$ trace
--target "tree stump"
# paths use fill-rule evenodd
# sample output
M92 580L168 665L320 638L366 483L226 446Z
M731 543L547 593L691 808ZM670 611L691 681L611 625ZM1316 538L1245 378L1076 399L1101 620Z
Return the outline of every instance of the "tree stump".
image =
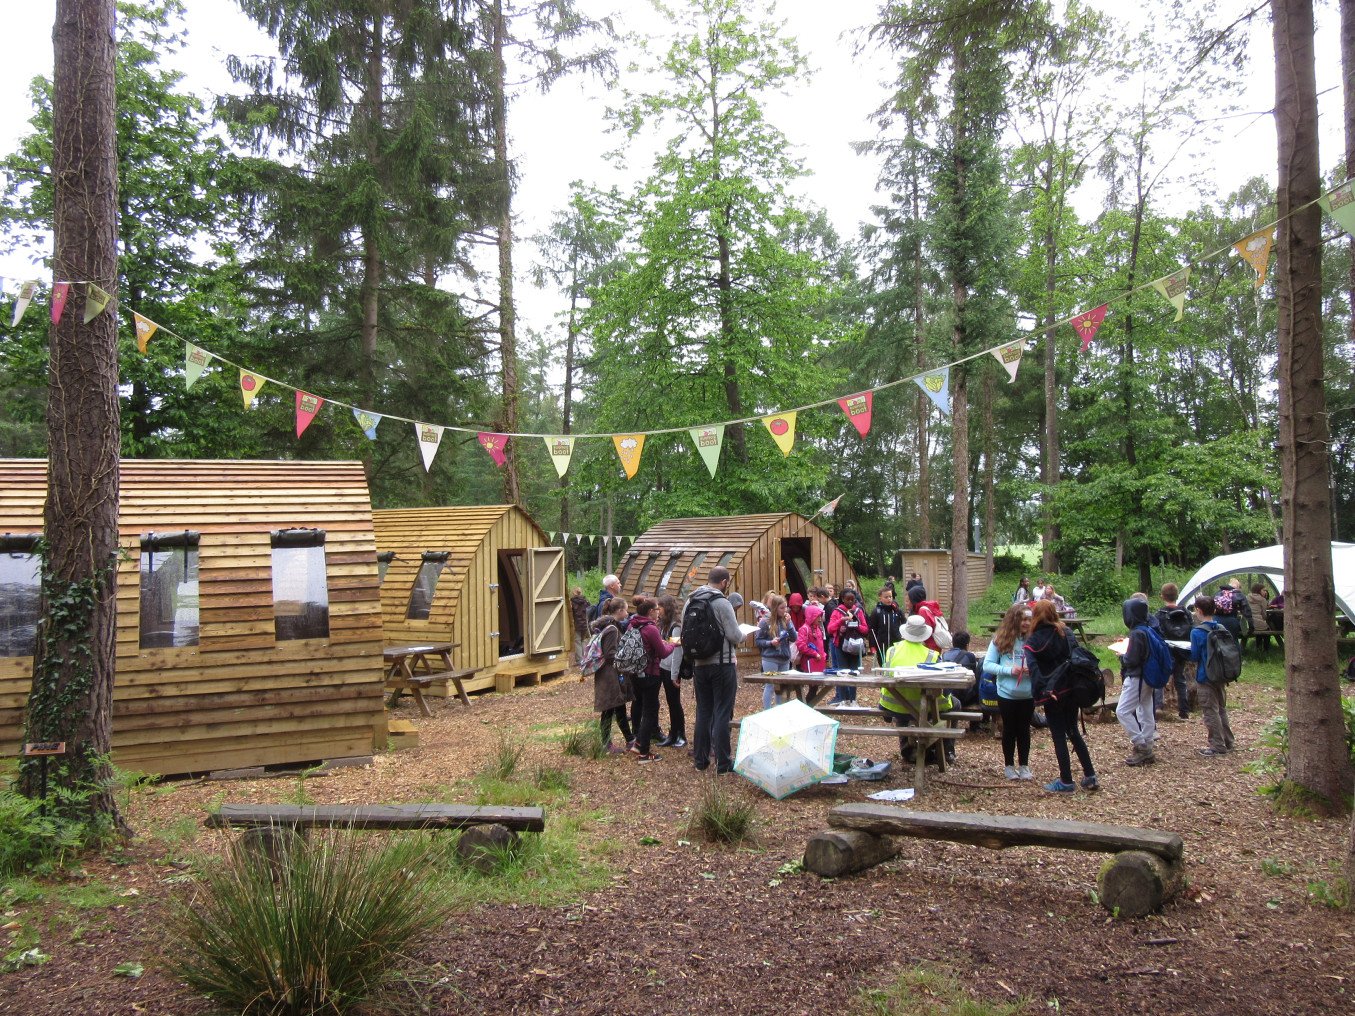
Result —
M238 837L237 848L243 857L252 862L266 864L276 882L283 866L288 861L292 853L305 847L305 829L291 826L272 825L250 827Z
M1115 916L1137 918L1157 911L1179 891L1183 881L1183 867L1180 862L1170 862L1158 855L1145 851L1132 850L1118 853L1106 861L1098 876L1098 886L1101 905Z
M898 855L898 846L891 838L853 829L832 829L817 833L808 841L803 862L806 869L827 879L864 870Z
M462 833L457 843L457 855L469 866L484 874L492 873L506 852L517 844L518 834L502 824L487 824L469 828Z

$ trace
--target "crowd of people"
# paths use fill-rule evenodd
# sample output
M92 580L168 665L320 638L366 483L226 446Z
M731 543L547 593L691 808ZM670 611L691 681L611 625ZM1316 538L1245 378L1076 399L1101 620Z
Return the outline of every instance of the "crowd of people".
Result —
M1078 700L1059 692L1076 663L1078 641L1064 620L1072 611L1049 583L1022 579L981 660L971 651L968 631L951 632L939 605L914 573L903 587L906 607L896 602L896 582L889 577L868 614L855 584L815 586L787 597L772 589L750 604L758 621L752 636L764 672L857 673L871 659L883 666L907 666L944 660L972 670L977 681L968 693L945 703L948 708L991 707L1000 719L1004 776L1011 781L1032 781L1031 731L1038 723L1050 731L1058 774L1043 789L1055 793L1099 789L1099 777L1079 724ZM689 755L696 770L733 770L730 729L738 683L736 653L747 636L735 616L743 597L730 590L730 571L717 566L683 604L671 596L622 598L618 578L608 575L595 605L575 588L572 598L576 656L594 681L594 701L608 752L633 754L641 764L659 760L656 748L680 749L688 746L682 684L692 684L696 708ZM1203 719L1208 743L1198 751L1207 758L1234 750L1227 710L1227 682L1212 679L1211 653L1232 653L1218 628L1234 639L1267 630L1266 612L1284 608L1281 600L1266 600L1260 585L1247 598L1235 580L1213 597L1201 595L1187 608L1177 602L1178 588L1170 583L1160 588L1161 605L1152 612L1147 594L1135 593L1121 608L1128 636L1122 654L1122 686L1115 712L1129 740L1128 767L1156 762L1157 719L1171 683L1180 718L1189 717L1193 699ZM921 694L903 686L883 688L878 705L888 721L904 728L918 723ZM831 702L843 710L856 706L856 687L839 685ZM901 757L912 764L913 741L900 737ZM763 689L763 708L778 703L774 685ZM1075 783L1071 760L1075 754L1082 774ZM619 730L623 745L610 741L613 725ZM667 732L659 714L667 705ZM953 740L943 749L953 759Z

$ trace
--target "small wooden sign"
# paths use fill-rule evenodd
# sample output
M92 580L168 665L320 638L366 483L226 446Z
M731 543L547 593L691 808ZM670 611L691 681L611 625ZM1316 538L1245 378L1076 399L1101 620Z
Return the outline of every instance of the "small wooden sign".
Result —
M66 751L66 742L54 741L24 743L23 752L25 757L64 755Z

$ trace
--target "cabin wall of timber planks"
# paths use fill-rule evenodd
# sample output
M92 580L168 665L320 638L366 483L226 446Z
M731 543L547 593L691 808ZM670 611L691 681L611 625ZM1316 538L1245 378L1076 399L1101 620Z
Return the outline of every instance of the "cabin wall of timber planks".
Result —
M378 582L369 493L361 462L125 460L121 463L120 546L126 551L118 567L116 674L112 722L114 762L128 771L171 774L369 755L386 737ZM187 531L199 533L197 644L141 649L141 540L147 535ZM278 640L275 631L271 533L289 529L322 529L329 637ZM46 462L39 460L0 460L0 534L40 533L46 489ZM0 656L0 753L17 753L22 739L22 718L31 683L32 656Z
M951 557L950 551L941 549L902 549L900 553L902 583L906 583L908 576L916 570L921 578L929 598L939 603L945 616L950 617L953 603ZM968 594L971 604L986 593L988 586L985 555L971 552L966 555L966 570Z
M546 535L526 512L512 505L377 510L373 514L378 552L393 553L380 589L385 638L387 645L454 642L453 663L458 670L473 669L476 673L462 682L468 691L494 687L494 671L501 666L501 599L510 595L501 579L500 552L520 552L523 556L521 601L517 606L524 642L523 660L546 659L564 652L571 638L562 550L552 547ZM528 552L534 548L556 552L562 567L548 578L548 588L537 591L539 600L559 602L559 631L552 631L544 652L533 655L529 649L533 593L527 580ZM424 620L409 618L410 599L425 553L447 554Z
M704 583L711 568L722 563L732 574L731 590L740 592L746 604L736 612L742 622L753 623L753 612L748 602L763 597L767 591L803 592L807 586L832 584L840 590L847 579L855 580L855 573L841 549L822 528L794 512L750 516L672 519L656 524L637 539L616 570L624 596L671 594L681 599Z

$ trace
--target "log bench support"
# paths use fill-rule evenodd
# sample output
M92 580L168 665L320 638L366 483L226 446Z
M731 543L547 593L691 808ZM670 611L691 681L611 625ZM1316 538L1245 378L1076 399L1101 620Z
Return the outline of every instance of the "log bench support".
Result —
M1116 917L1140 917L1156 911L1172 899L1184 884L1183 841L1179 835L1161 830L1074 821L998 815L916 812L896 807L863 803L837 806L829 812L830 829L811 837L803 860L806 868L828 878L863 870L894 856L898 849L880 841L899 836L953 841L997 849L1028 845L1113 853L1098 873L1098 894L1101 905ZM865 833L865 837L847 837L845 833Z

